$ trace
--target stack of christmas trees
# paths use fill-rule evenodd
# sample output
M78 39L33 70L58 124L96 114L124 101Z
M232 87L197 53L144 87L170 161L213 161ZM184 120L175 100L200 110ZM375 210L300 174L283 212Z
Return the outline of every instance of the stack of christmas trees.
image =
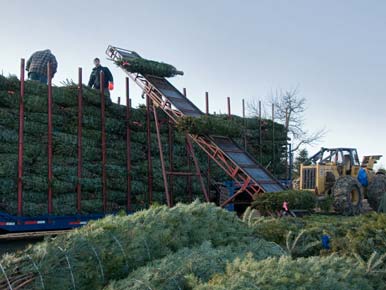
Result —
M83 157L82 178L77 180L77 160L78 89L76 85L70 83L62 87L53 87L53 179L52 183L53 195L53 214L74 214L76 207L76 187L79 181L82 188L81 213L102 212L101 143L100 95L98 91L83 87L82 153ZM125 208L127 197L126 142L126 127L131 126L131 183L134 210L147 207L148 203L147 194L147 163L146 110L143 106L132 110L129 124L125 121L126 107L114 103L106 107L107 161L106 165L107 179L107 208L109 212ZM25 85L24 156L23 189L23 215L35 215L47 213L48 168L47 151L47 86L36 82L27 81ZM17 170L18 148L19 106L19 93L20 81L15 77L6 78L0 75L0 156L2 161L0 165L0 211L15 214L17 209ZM198 133L199 129L205 134L211 133L207 129L217 123L218 134L234 136L242 142L241 134L243 121L234 117L234 121L230 121L220 117L204 117L193 133ZM151 120L151 152L153 171L153 202L165 203L163 182L154 122ZM174 201L189 201L186 177L174 178ZM174 156L186 156L185 131L189 131L186 125L181 132L176 131L173 140ZM247 119L246 127L250 135L249 149L254 150L258 144L253 138L258 135L258 122L254 119ZM164 145L165 159L168 163L168 126L164 124L161 128L161 138ZM186 158L174 158L174 170L179 171L189 171ZM220 169L212 165L212 178L218 181L228 180ZM206 171L207 157L201 150L196 150L202 172ZM192 176L193 198L203 196L198 182ZM271 159L270 146L262 149L264 158ZM160 111L159 118L164 121L167 116Z

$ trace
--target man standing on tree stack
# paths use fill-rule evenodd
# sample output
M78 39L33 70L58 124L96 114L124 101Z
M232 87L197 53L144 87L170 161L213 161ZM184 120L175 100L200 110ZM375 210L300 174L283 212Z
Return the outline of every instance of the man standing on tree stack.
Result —
M30 80L34 80L39 81L42 83L47 84L47 64L51 62L51 68L52 78L57 71L58 64L56 59L49 49L40 51L36 51L28 60L26 65L26 69L28 72L28 76Z
M95 57L94 62L95 67L92 70L88 84L89 87L99 90L101 85L100 82L100 72L102 71L104 74L104 81L103 86L105 97L105 104L109 106L112 102L110 98L110 94L109 90L113 90L113 77L110 71L107 67L103 67L100 63L100 59Z

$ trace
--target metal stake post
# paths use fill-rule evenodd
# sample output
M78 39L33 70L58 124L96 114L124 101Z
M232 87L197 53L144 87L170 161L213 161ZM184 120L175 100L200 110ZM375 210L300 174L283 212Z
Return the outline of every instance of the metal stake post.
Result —
M228 117L230 120L231 116L231 110L230 97L227 97L227 105Z
M210 183L211 165L211 159L209 155L207 155L207 191L209 194L210 190ZM205 97L206 111L206 115L209 116L209 96L208 92L205 92Z
M78 140L77 149L78 160L77 175L78 179L77 184L77 211L80 215L81 211L81 189L82 167L82 125L83 103L83 94L82 73L82 68L79 68L78 71Z
M187 141L188 136L186 134L185 138L186 148L187 166L188 164L189 173L191 170L191 161L188 146L188 139ZM192 201L192 180L190 175L188 175L187 178L187 184L188 190L189 200ZM186 98L187 96L187 92L186 88L183 88L183 94Z
M18 205L18 209L17 211L19 216L21 216L23 212L23 162L24 140L24 102L25 80L24 81L25 76L24 72L25 66L25 59L21 59L20 74L20 85L19 108L19 123L18 146L18 191L17 195Z
M274 108L274 104L272 104L272 173L276 172L275 171L275 125Z
M48 87L48 214L52 214L52 178L53 180L52 165L53 158L52 149L52 72L51 63L47 64Z
M259 162L262 163L262 148L263 144L262 135L262 114L261 101L259 101Z
M242 99L242 112L244 127L243 133L244 135L244 150L247 151L247 144L246 129L245 108L245 101L246 100Z
M102 174L102 191L103 207L103 211L106 212L107 210L107 200L106 179L106 143L105 122L105 109L104 78L104 74L102 70L100 73L100 86L101 108L101 146L102 154L101 158Z
M174 146L173 141L173 127L172 120L168 117L167 116L168 122L168 139L169 159L169 170L172 172L174 172L173 160L173 156L174 152L173 148ZM173 204L173 175L171 174L167 177L169 177L169 189L170 199ZM169 102L168 106L170 107L171 110L171 104Z
M126 146L127 168L127 211L131 211L131 133L129 121L130 121L131 102L129 92L129 79L127 76L125 80L126 82Z

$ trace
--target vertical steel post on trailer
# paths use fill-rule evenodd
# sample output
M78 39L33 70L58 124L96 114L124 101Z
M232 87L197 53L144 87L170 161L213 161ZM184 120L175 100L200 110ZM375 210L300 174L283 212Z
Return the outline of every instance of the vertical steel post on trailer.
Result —
M118 105L120 105L121 101L121 97L118 97Z
M127 76L125 80L126 86L126 146L127 168L127 211L131 211L131 135L130 124L129 124L131 116L130 117L131 111L131 103L129 91L129 79Z
M24 106L25 76L25 59L21 59L20 72L20 85L19 108L19 121L18 144L18 176L17 191L18 189L17 196L17 212L20 217L23 213L23 162L24 140Z
M207 156L207 191L209 194L210 190L210 183L211 165L211 158L208 154ZM209 93L207 92L205 92L205 105L206 111L205 109L206 115L207 116L209 116Z
M187 158L187 162L189 173L191 170L191 161L188 146L188 139L187 141L188 136L186 133L185 139L186 153ZM188 175L187 178L187 184L188 190L189 200L192 201L192 180L190 175ZM186 88L183 88L183 94L186 98L187 96L187 92Z
M206 112L205 110L207 117L209 114L209 93L207 92L205 92L205 104Z
M152 163L151 154L151 128L150 119L151 101L148 95L146 95L146 114L147 134L147 150L148 170L148 201L150 206L152 204L153 194L153 185L152 187L153 181Z
M262 135L262 109L261 102L259 99L259 162L262 163L262 148L263 144Z
M275 173L275 125L274 120L275 122L274 112L275 108L273 103L272 106L272 173Z
M168 118L167 116L168 124L168 145L169 153L169 170L174 173L173 158L174 151L173 134L173 126L172 121L169 116ZM169 177L169 189L170 199L173 204L173 180L174 182L173 175L171 174L167 177ZM171 109L171 105L172 104L168 103L169 108Z
M227 111L228 117L230 120L231 116L231 110L230 97L227 97Z
M245 117L246 119L245 108L245 101L246 100L242 99L242 113L244 129L243 135L245 136L243 136L244 142L244 150L247 151L247 144L246 129L247 131L246 125L246 121Z
M81 212L81 190L82 168L82 129L83 107L83 94L82 73L82 68L79 68L78 71L78 134L77 155L78 159L77 170L77 209L78 214L82 213Z
M104 89L105 91L104 84L104 74L102 70L100 73L100 86L101 108L101 146L102 154L101 158L102 174L102 191L103 207L103 211L106 212L107 210L107 201L106 180L106 144L105 123L105 96Z
M288 180L290 180L291 181L290 185L290 189L292 189L292 176L293 162L292 143L288 143L288 148L289 148L288 152L289 156L289 175Z
M172 203L168 187L166 170L165 165L163 153L161 137L160 136L160 131L157 111L155 106L153 103L153 112L154 114L156 131L158 144L160 156L161 166L164 184L166 199L168 207L172 207Z
M47 66L48 88L48 147L47 145L48 153L48 214L52 214L52 181L53 177L52 168L53 157L52 148L52 70L51 63L48 63Z

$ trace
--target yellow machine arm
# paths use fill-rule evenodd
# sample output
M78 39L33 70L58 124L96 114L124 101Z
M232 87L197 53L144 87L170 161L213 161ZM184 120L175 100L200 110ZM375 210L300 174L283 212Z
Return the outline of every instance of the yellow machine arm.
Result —
M377 162L382 156L383 155L368 155L370 156L365 156L363 157L361 165L362 167L366 167L367 169L372 170L374 166Z

